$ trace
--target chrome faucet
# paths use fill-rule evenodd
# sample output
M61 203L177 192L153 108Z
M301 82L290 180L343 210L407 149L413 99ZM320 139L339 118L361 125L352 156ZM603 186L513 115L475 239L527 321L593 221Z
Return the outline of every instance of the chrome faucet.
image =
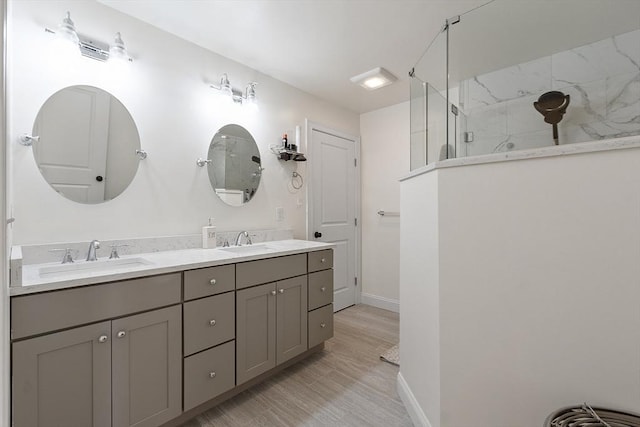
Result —
M241 237L244 236L245 236L246 244L251 246L252 242L248 232L246 231L241 231L238 235L236 239L235 245L237 246L241 246Z
M100 242L97 240L92 240L89 245L88 253L87 256L86 261L96 261L97 257L96 250L100 248Z

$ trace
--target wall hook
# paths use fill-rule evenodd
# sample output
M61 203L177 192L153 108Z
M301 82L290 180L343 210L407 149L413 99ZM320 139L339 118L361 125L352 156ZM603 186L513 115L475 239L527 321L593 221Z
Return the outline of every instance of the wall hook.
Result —
M210 159L206 159L198 158L196 162L196 164L200 167L204 167L204 166L212 163L212 160Z
M148 153L144 150L136 150L135 152L138 157L140 160L144 160L148 157Z
M40 138L40 136L34 136L26 134L22 134L19 138L19 142L21 145L28 146L32 146L33 142L38 142Z

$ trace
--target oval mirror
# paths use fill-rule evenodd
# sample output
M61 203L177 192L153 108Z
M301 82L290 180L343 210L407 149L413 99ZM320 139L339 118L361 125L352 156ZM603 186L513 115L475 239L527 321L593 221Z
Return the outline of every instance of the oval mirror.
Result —
M262 171L260 154L256 142L250 133L244 127L234 124L230 124L222 127L214 136L209 147L207 159L211 160L208 165L208 174L211 185L217 196L225 203L232 206L240 206L250 201L257 191L261 178Z
M140 141L138 131L133 118L121 102L107 91L91 86L70 86L55 93L43 104L36 118L32 134L40 137L32 146L35 159L41 173L52 188L65 197L76 202L91 204L99 203L113 199L124 191L132 181L138 168L139 160L136 151L140 149Z

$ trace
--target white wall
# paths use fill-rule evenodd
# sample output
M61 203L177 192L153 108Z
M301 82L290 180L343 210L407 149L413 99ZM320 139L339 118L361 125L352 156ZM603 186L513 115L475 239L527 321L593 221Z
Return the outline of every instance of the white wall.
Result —
M408 276L401 281L402 304L411 294L418 298L422 286L432 287L436 279L439 290L440 378L440 427L472 426L477 427L538 427L554 409L583 402L640 413L640 304L640 149L620 150L450 168L430 172L437 174L437 198L409 182L403 182L403 212L407 216L408 203L416 197L430 197L425 205L438 204L439 277L428 275L420 282L410 266L428 259L407 260ZM414 330L433 327L432 314L426 309L420 317L407 323L401 319L401 340ZM402 252L423 251L423 242L431 238L431 232L412 237L403 232ZM406 377L403 359L421 356L408 349L402 349L401 372ZM434 226L430 210L422 206L427 229ZM430 414L434 400L420 399L421 408ZM416 384L430 381L427 372L415 380Z
M8 177L8 165L6 153L7 149L6 138L6 90L5 56L7 3L3 1L0 5L0 31L2 35L2 42L0 46L0 163L1 167L0 178L0 298L0 397L0 425L10 425L10 405L9 401L10 391L9 386L10 382L9 331L9 300L8 296L9 276L7 259L9 243L8 228L6 224L7 214L6 194L7 195L6 185Z
M380 210L400 212L400 189L399 178L409 172L409 102L399 104L360 115L361 152L362 206L362 302L397 311L399 307L399 269L400 217L387 216L383 217L376 213Z
M440 367L439 284L438 177L437 173L430 173L402 183L401 187L402 209L400 260L400 303L402 307L400 314L400 355L399 392L416 426L440 427Z
M12 77L9 82L13 95L11 101L10 145L13 155L14 209L16 220L14 228L14 244L20 244L199 233L209 216L215 217L219 230L291 227L296 237L304 237L306 233L305 208L306 202L305 187L294 194L287 187L295 168L306 178L306 165L296 162L282 162L269 152L268 145L279 143L282 133L294 134L295 125L303 125L305 117L346 133L358 134L359 118L357 114L336 107L292 87L92 1L12 1L12 28L9 65ZM48 97L62 87L86 83L108 90L126 106L137 124L142 147L150 156L142 163L130 187L114 200L98 205L82 205L69 201L53 191L38 172L31 149L13 143L20 133L30 133L39 108ZM217 198L210 186L206 168L196 168L195 160L206 155L209 143L218 129L227 123L237 123L250 130L258 143L265 169L257 196L244 207L228 207ZM55 28L68 9L79 32L107 42L119 31L135 61L125 70L111 70L109 64L81 58L71 65L60 60L51 48L53 37L44 31L44 27ZM208 87L208 83L218 82L221 74L227 72L234 87L242 88L250 81L257 81L260 111L256 114L223 105L218 93ZM281 206L285 211L285 222L275 222L275 208Z

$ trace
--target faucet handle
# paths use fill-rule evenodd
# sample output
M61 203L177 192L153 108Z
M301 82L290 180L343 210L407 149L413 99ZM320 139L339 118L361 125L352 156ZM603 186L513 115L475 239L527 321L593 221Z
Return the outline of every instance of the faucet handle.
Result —
M227 247L231 246L229 244L229 242L227 238L225 238L222 245L223 247Z
M64 251L64 253L61 262L62 264L69 263L74 263L73 254L71 253L75 252L75 256L79 255L78 254L78 251L71 248L66 248L64 249L60 248L56 248L54 249L50 249L49 252L60 252Z
M116 259L120 258L118 251L118 248L131 246L127 244L112 244L114 245L110 245L111 249L111 253L110 254L109 259Z

